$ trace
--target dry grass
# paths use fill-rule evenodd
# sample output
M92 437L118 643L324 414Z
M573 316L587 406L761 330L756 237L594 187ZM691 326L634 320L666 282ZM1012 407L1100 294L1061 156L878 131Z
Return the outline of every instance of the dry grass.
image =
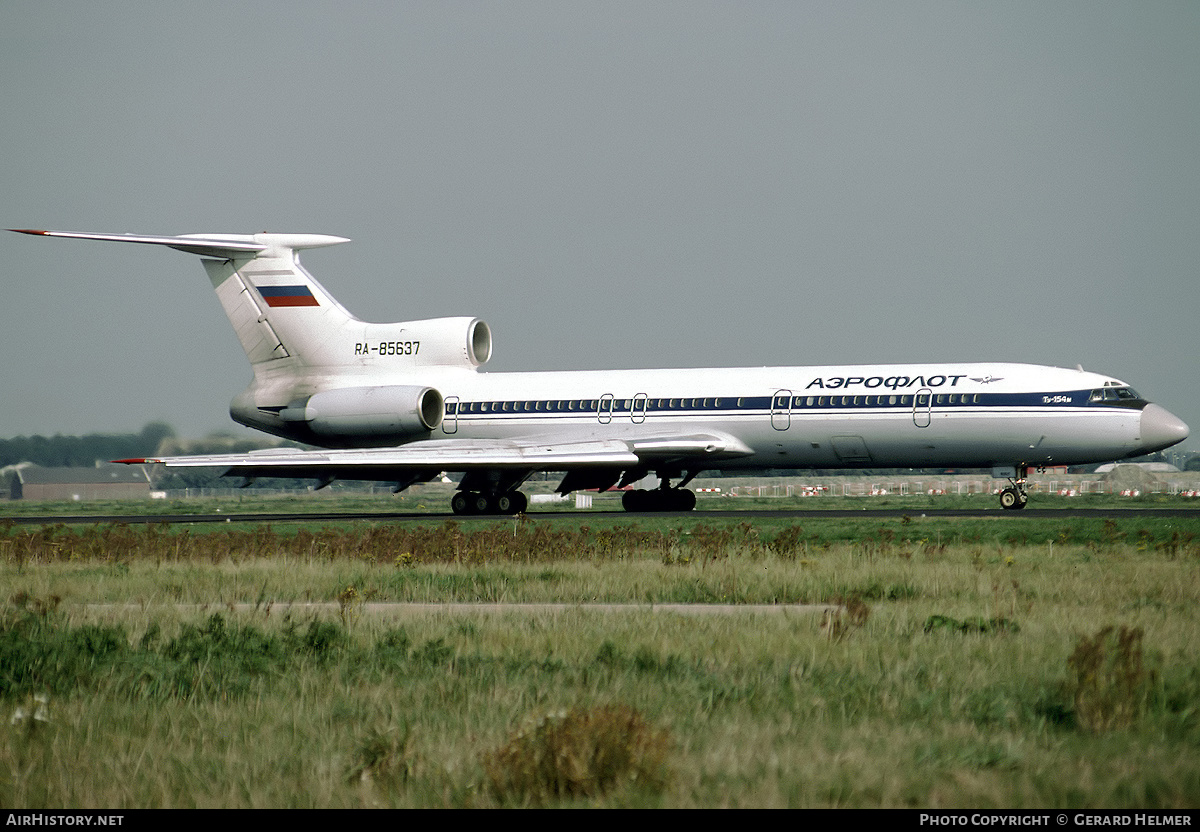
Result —
M688 530L655 532L672 547L631 548L634 532L586 536L605 553L526 559L501 548L496 560L432 561L409 541L363 529L361 552L345 530L321 539L344 541L344 554L296 555L280 531L204 542L171 534L114 532L111 542L178 544L180 557L78 548L61 529L38 538L42 554L10 557L0 576L0 803L14 808L643 806L818 807L828 806L1186 808L1200 805L1200 677L1194 654L1200 635L1194 551L1146 543L1171 540L1174 529L1133 525L1041 540L999 545L935 535L916 518L887 537L872 520L870 539L819 544L813 534L704 530L693 547ZM364 606L364 600L709 601L726 597L736 602L843 601L836 627L792 612L694 617L661 611L603 612L582 606L553 612L497 611L467 617L430 612L388 617ZM325 614L286 612L285 600L325 600ZM1031 528L1005 520L1005 536ZM176 606L207 601L203 613ZM466 545L482 554L487 535ZM227 551L216 564L200 552Z
M1091 637L1082 636L1067 662L1069 675L1067 683L1074 706L1076 719L1081 727L1092 733L1130 727L1144 712L1155 674L1145 666L1143 651L1144 631L1140 628L1122 626L1104 626Z
M595 798L622 786L661 792L668 780L669 737L666 731L655 729L635 709L622 705L607 705L590 708L572 708L566 711L540 716L512 735L504 745L483 755L483 765L492 794L501 802L540 803L565 798Z

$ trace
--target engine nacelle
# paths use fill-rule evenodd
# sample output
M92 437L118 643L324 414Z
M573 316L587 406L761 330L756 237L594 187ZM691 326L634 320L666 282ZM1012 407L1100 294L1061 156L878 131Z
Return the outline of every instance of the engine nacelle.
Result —
M448 317L386 324L363 324L362 336L353 336L357 342L355 353L367 359L384 359L397 369L407 367L440 366L475 368L487 362L491 355L492 341L490 329L486 323L478 318L462 317Z
M279 412L279 417L286 423L303 423L317 436L334 438L385 438L397 441L426 433L440 426L444 412L444 399L438 391L430 387L404 385L349 388L323 391L293 403Z

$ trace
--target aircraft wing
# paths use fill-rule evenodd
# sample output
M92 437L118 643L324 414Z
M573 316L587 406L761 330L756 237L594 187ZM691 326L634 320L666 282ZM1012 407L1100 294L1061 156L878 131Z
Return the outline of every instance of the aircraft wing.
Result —
M327 478L386 481L407 479L415 471L458 472L495 469L570 470L591 468L632 469L666 463L703 466L705 460L750 455L752 450L733 436L715 433L679 435L661 435L630 438L556 442L546 437L523 439L445 439L418 441L398 447L326 450L272 449L243 453L115 460L125 464L156 463L179 468L225 467L225 476Z

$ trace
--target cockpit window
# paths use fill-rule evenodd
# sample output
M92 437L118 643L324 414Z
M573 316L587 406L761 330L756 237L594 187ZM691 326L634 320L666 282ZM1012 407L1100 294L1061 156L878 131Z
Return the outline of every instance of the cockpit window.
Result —
M1126 401L1142 401L1141 396L1128 386L1105 386L1104 388L1096 389L1090 392L1089 402L1096 402L1105 401L1109 402Z

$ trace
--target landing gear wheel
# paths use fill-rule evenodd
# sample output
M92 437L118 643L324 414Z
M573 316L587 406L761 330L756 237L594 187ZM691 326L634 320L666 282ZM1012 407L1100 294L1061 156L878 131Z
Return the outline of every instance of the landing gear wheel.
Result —
M693 491L686 489L672 489L673 493L673 510L680 511L689 511L694 510L696 503L696 496Z
M493 501L485 494L467 491L459 491L452 497L451 506L454 513L458 515L474 515L494 513Z
M622 508L627 512L633 512L646 511L645 507L648 501L644 498L647 492L641 489L625 491L622 496Z
M478 513L475 509L475 498L482 496L472 492L459 491L455 493L451 500L451 507L454 514L459 515L469 515Z
M513 490L499 495L493 495L470 491L459 491L451 498L451 508L456 515L514 515L525 511L528 505L528 499L522 492Z
M499 514L506 515L515 515L524 512L528 505L528 501L525 495L519 491L510 491L495 497L495 509Z
M493 498L481 493L473 493L470 498L471 514L490 514L495 513L495 502Z
M1028 500L1028 495L1015 487L1004 488L1000 493L1000 501L1002 509L1011 510L1019 510L1026 507Z
M1015 488L1005 488L1000 493L1000 503L1002 508L1008 510L1015 509L1019 501L1019 494Z
M661 488L653 490L644 490L626 491L622 497L622 505L624 510L628 512L646 512L689 511L695 508L696 502L695 493L687 489L669 488Z

